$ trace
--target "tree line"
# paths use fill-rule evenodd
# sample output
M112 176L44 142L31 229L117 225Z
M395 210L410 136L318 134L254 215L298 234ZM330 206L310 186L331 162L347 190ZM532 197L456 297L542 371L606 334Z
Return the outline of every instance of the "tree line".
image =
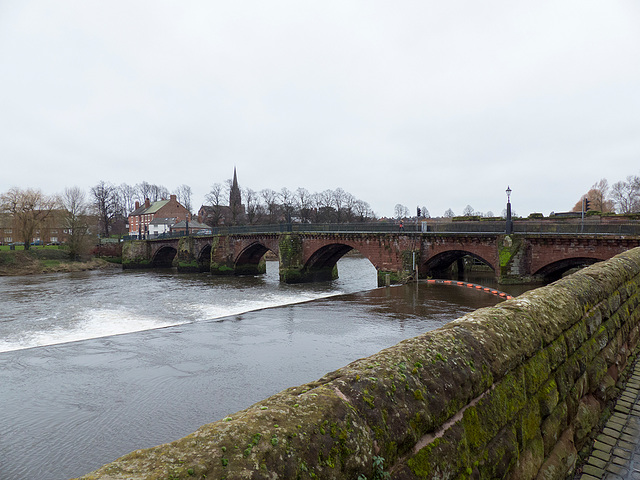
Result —
M0 213L10 215L17 231L12 233L23 242L25 249L29 249L32 239L36 237L37 231L54 218L66 233L66 243L73 258L77 258L88 248L91 231L95 227L94 234L99 234L105 237L109 236L116 221L120 220L123 228L127 217L135 208L136 200L142 204L146 198L155 201L169 197L170 193L166 187L143 182L134 186L124 183L118 186L101 181L87 192L78 187L66 188L62 194L48 195L37 189L15 187L0 195ZM191 211L191 188L186 185L181 185L173 191L179 202Z
M91 232L108 238L115 229L123 234L127 216L135 210L137 201L142 206L147 198L152 202L168 198L172 193L189 212L194 213L191 188L184 184L171 191L164 186L144 182L134 185L124 184L116 185L101 180L87 191L77 187L66 188L62 194L48 195L37 189L15 187L0 195L0 213L9 214L16 229L13 235L21 240L27 250L38 230L55 217L56 221L66 232L67 244L73 257L79 256L88 244ZM206 197L205 209L212 213L205 218L211 226L226 224L250 224L290 222L339 223L373 220L376 216L368 203L358 199L341 188L314 193L300 187L294 191L284 188L277 192L271 189L257 191L247 188L241 191L241 205L231 205L230 198L232 181L228 180L224 183L215 183Z
M205 198L206 223L214 227L223 223L227 225L250 224L270 224L283 222L314 223L340 223L361 222L375 219L375 214L369 204L340 188L334 190L328 189L321 192L310 192L305 188L298 188L294 191L285 187L278 191L267 188L258 191L248 188L241 189L241 204L234 204L231 198L232 188L232 181L227 179L226 183L215 183Z
M624 180L619 181L610 186L608 181L605 177L593 184L586 194L583 195L573 208L573 211L582 211L585 199L589 200L589 206L590 210L597 211L604 213L614 213L627 214L640 212L640 176L636 175L630 175Z

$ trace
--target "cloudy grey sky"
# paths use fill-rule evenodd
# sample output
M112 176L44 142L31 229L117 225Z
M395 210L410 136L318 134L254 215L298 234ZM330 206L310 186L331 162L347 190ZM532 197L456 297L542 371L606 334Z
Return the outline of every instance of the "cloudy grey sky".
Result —
M116 184L146 181L170 188L190 184L198 207L213 184L230 178L236 165L241 186L256 190L304 187L313 192L340 187L369 203L379 216L390 215L398 202L410 208L425 205L434 217L450 208L459 215L468 203L477 211L501 213L506 201L505 188L510 184L514 211L520 214L569 210L594 182L604 177L611 183L640 173L640 4L635 0L559 0L530 2L457 0L447 1L224 1L58 1L0 0L0 193L13 186L36 187L54 194L73 184L87 189L102 179Z

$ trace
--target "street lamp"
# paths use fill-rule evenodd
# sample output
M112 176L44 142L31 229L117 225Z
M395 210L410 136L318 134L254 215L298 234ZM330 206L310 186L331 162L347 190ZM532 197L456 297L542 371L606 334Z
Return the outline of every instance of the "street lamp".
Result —
M512 191L509 186L508 186L506 190L507 198L507 204L506 225L506 234L508 235L512 234L513 228L513 226L511 214L511 209L510 196Z
M185 233L187 237L189 234L189 230L188 219L189 215L188 212L185 216Z

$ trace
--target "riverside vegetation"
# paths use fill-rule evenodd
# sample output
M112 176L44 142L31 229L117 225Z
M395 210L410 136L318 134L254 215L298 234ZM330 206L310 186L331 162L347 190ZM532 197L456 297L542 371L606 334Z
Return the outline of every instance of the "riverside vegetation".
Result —
M32 247L28 250L24 250L22 246L16 246L16 250L10 250L8 246L0 246L0 276L13 276L48 273L81 271L105 269L119 267L110 256L108 260L90 255L80 260L72 260L64 247L54 246L42 246Z

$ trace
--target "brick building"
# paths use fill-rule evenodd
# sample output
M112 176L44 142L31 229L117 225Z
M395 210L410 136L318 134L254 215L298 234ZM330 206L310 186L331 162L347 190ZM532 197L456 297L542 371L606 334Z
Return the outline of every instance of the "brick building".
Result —
M146 238L150 233L149 227L152 221L157 218L171 218L178 222L187 219L191 220L191 215L188 210L177 201L176 195L171 195L169 200L163 200L152 202L146 198L144 205L140 205L136 200L135 210L128 215L128 231L130 236L138 238Z
M66 243L68 236L68 231L65 226L65 212L62 210L53 210L44 220L37 222L38 224L34 230L29 242L37 245ZM3 212L0 216L0 245L4 245L24 242L23 234L20 223L10 214Z

